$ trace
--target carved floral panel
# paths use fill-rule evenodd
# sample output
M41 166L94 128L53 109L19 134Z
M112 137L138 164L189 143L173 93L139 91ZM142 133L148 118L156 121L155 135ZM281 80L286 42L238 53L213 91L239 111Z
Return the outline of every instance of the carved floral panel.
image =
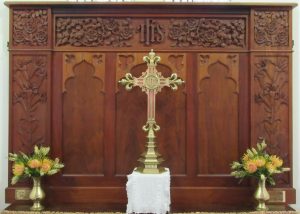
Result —
M48 46L48 13L46 9L30 9L28 10L13 10L13 22L12 35L13 45L16 46L22 45L29 46Z
M258 46L265 47L279 47L288 46L289 44L289 18L288 11L255 11L254 14L254 38L255 42Z
M206 48L237 48L239 49L247 47L246 36L246 17L227 17L201 18L193 17L184 19L170 18L138 18L134 17L128 18L96 17L66 17L61 16L56 18L56 47L62 48L66 46L79 47L95 47L118 48L130 47L139 48L147 48L151 45L154 49L161 48L171 49L178 48L197 48L201 47Z
M96 47L101 46L124 47L128 47L132 45L129 41L133 36L133 29L130 24L132 20L126 19L104 18L99 17L79 18L61 17L56 19L56 46L63 46L68 45L78 47Z
M14 124L12 134L13 132L14 145L16 146L15 150L25 151L31 151L33 146L39 144L44 144L46 139L47 99L47 79L48 65L47 56L18 56L13 56L13 66L12 75L13 87L12 94L13 116Z
M246 36L246 24L245 19L241 19L239 18L235 19L213 18L189 18L191 19L179 20L175 19L171 20L171 24L168 35L170 40L175 42L171 45L174 47L182 47L197 46L209 48L215 48L238 47L244 47L246 44L245 40Z
M253 95L254 103L253 109L254 133L253 140L262 137L266 139L268 143L268 149L270 153L278 155L283 158L286 167L288 167L290 163L289 151L287 149L286 144L289 144L289 103L289 56L256 56L254 62L254 69L253 74L254 86ZM289 183L287 175L283 175L279 176L279 184L285 183Z

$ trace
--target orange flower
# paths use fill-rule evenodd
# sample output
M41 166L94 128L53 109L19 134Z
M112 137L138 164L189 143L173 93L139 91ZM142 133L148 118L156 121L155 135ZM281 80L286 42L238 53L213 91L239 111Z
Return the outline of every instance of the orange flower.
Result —
M42 164L41 161L40 161L37 159L33 159L28 161L28 166L33 169L41 167Z
M253 173L257 171L257 167L254 161L247 161L245 167L244 165L245 170L249 173Z
M13 169L12 170L14 175L17 176L21 176L23 173L25 168L23 163L16 163L13 165Z
M257 167L262 167L266 164L266 160L264 158L260 157L260 158L254 160L255 163Z
M43 173L46 173L51 169L52 165L52 161L48 159L44 159L42 163L41 170Z
M271 160L273 165L276 167L281 167L283 164L283 160L276 156L277 155L273 155L270 157L270 161Z

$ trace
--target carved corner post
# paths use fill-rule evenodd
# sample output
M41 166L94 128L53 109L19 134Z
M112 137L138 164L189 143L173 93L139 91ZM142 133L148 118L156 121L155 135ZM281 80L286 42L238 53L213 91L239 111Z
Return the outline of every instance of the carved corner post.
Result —
M291 115L291 65L292 41L291 32L291 7L279 7L263 8L257 7L251 9L251 31L250 35L251 47L250 57L251 65L251 144L255 145L259 137L265 138L268 144L268 148L270 153L278 155L283 158L285 166L292 168L292 157L291 150L292 146L291 127L292 120ZM292 187L292 177L290 172L277 176L277 187Z
M10 6L10 24L11 22L9 47L10 55L10 109L10 119L9 141L10 148L9 152L20 152L29 153L33 151L34 145L50 145L50 120L51 110L50 112L51 88L50 82L51 76L51 50L52 46L51 39L51 9L44 7L39 8L19 7ZM26 187L28 183L24 183L16 188L9 186L6 192L6 200L11 202L17 200L28 200L28 194L19 194L26 191ZM9 181L11 174L11 169L9 169Z

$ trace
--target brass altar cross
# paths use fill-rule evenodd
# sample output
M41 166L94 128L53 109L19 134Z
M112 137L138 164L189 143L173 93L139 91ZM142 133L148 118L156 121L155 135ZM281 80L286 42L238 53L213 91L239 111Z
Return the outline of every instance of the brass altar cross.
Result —
M148 141L146 144L146 151L141 156L138 161L142 163L142 166L136 168L136 170L142 173L151 174L156 174L164 172L165 168L158 166L163 160L160 155L156 150L155 136L155 132L159 131L160 129L159 125L156 124L155 117L155 98L157 93L160 92L163 87L167 86L174 90L177 90L178 86L184 83L182 79L178 77L176 73L173 73L170 77L164 78L161 73L157 71L156 67L158 62L160 61L160 57L155 55L152 49L148 56L143 56L143 61L147 63L148 68L141 76L137 78L132 76L131 73L128 73L118 82L125 86L126 90L131 90L133 87L138 86L146 93L148 98L147 111L147 120L146 124L142 128L147 134Z

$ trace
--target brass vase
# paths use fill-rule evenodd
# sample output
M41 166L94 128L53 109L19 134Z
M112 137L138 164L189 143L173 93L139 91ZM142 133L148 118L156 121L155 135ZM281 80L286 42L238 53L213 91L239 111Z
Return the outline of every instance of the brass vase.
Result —
M41 201L45 198L45 194L41 186L41 177L32 177L33 181L33 187L30 193L29 198L33 201L33 205L30 209L33 211L40 211L44 209L44 207L41 203Z
M254 196L255 198L258 202L258 204L256 208L257 211L264 211L268 210L268 208L265 203L270 199L270 196L267 190L265 185L266 183L266 177L263 175L262 174L258 182L258 186L255 192Z

